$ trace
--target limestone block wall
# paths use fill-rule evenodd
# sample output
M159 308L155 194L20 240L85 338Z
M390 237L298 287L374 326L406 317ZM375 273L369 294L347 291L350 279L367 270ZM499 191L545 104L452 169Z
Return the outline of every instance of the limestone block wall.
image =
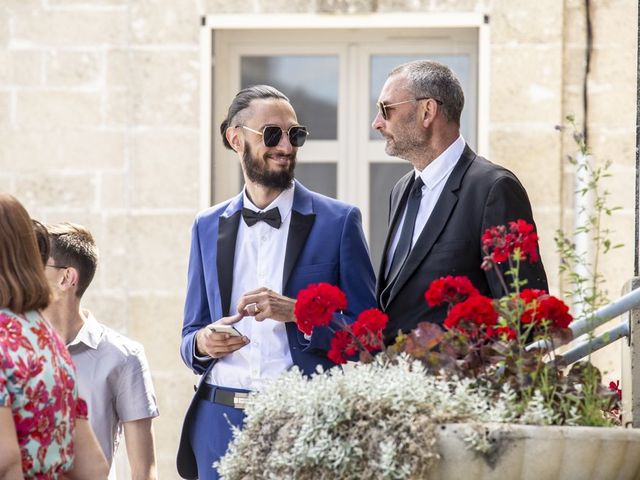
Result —
M611 300L620 296L625 281L633 276L634 253L638 247L634 242L635 168L636 77L637 71L637 4L622 0L591 2L592 48L589 72L586 82L587 107L585 112L584 103L586 48L586 19L584 2L579 0L565 1L564 40L563 114L574 113L580 125L586 124L588 135L587 139L595 164L611 161L610 176L602 185L610 192L608 205L622 208L611 216L603 218L603 228L611 231L610 237L624 246L601 257L600 266L606 282L605 287ZM610 379L620 379L621 344L617 343L597 353L594 360ZM563 225L568 232L573 218L573 203L574 179L573 170L563 160ZM576 147L568 135L562 147L563 155L576 152ZM623 319L610 321L603 329L611 327Z
M193 377L182 364L178 352L191 221L199 207L199 81L200 59L198 38L201 16L228 13L316 13L340 15L397 12L483 12L490 16L491 35L490 70L490 159L515 171L530 194L541 237L542 251L554 293L563 287L555 274L559 263L552 238L557 227L570 227L573 204L572 174L563 157L574 147L553 129L568 112L586 120L595 158L613 160L611 180L612 202L624 208L606 222L627 246L610 254L604 266L609 291L614 298L633 273L633 227L635 142L636 4L627 0L592 0L593 50L588 85L589 108L585 113L582 102L585 14L582 0L315 0L232 2L228 0L1 0L0 5L0 190L16 194L34 217L47 222L70 220L90 226L101 249L101 263L96 280L86 295L86 305L102 321L143 343L150 362L162 414L155 424L161 478L176 478L174 462L182 417L192 393ZM615 376L619 363L615 349L599 359Z
M178 358L190 226L198 206L199 45L198 32L201 12L196 1L110 0L3 0L0 4L0 189L15 194L34 217L46 222L73 221L87 225L94 233L102 256L97 276L84 301L99 320L143 343L150 363L161 413L155 424L161 478L176 478L174 462L180 424L190 394L193 377Z

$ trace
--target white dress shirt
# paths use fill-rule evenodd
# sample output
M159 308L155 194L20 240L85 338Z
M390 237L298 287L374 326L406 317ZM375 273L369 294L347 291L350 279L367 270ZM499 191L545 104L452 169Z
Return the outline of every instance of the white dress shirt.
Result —
M439 198L450 175L462 154L466 143L461 134L448 148L422 171L414 170L414 178L421 177L423 182L421 202L419 208L413 232L411 247L412 249L416 242L434 209ZM402 218L395 231L393 240L386 254L386 267L385 276L389 275L389 270L392 263L394 253L397 246L406 214L406 204Z
M249 227L241 217L237 234L233 273L233 281L229 314L235 314L239 300L247 292L263 287L282 293L284 263L295 185L280 194L264 211L277 207L281 216L282 223L279 229L273 228L262 220ZM250 343L238 350L219 359L208 375L206 381L214 385L252 390L259 390L268 380L276 378L293 365L284 322L266 319L261 322L247 316L233 326L250 339ZM261 211L250 201L245 190L243 194L243 206L254 211Z
M150 370L142 345L99 323L88 310L83 310L86 320L74 339L68 343L67 347L76 367L77 372L79 396L87 402L90 423L110 467L109 480L115 479L115 466L112 462L120 440L123 429L123 423L159 416Z

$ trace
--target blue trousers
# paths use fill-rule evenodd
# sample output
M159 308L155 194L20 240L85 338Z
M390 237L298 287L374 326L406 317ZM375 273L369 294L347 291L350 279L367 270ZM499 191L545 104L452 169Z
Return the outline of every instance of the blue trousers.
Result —
M226 453L228 445L232 438L231 425L240 427L243 423L245 415L242 410L212 402L208 400L200 399L197 404L193 419L190 426L189 437L192 448L196 458L199 480L218 480L219 476L217 471L212 465ZM246 390L222 387L215 387L221 390L236 392L247 392Z

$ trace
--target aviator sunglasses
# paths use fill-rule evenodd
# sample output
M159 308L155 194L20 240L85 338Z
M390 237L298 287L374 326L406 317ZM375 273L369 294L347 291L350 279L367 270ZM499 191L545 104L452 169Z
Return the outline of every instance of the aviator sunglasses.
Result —
M282 137L283 132L287 134L290 144L294 147L299 147L303 146L309 133L305 126L293 126L286 130L281 129L279 126L272 125L268 125L263 128L262 132L253 129L244 125L236 125L235 129L240 127L259 135L263 136L263 141L266 147L274 147L278 145Z
M438 105L442 105L444 103L439 100L432 97L420 97L408 100L389 104L384 104L386 103L380 101L376 103L376 105L380 114L385 121L388 120L389 113L388 110L391 110L395 106L418 101L423 100L431 99L435 100Z

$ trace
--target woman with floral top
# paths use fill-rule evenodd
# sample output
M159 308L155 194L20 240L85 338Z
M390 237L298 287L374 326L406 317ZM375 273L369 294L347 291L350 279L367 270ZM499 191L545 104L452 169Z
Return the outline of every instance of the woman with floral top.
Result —
M88 423L86 402L78 398L74 367L65 346L52 327L37 312L49 303L50 291L46 280L31 221L24 207L12 196L0 193L0 480L9 480L29 478L46 480L64 477L72 479L106 479L108 472L107 464Z

